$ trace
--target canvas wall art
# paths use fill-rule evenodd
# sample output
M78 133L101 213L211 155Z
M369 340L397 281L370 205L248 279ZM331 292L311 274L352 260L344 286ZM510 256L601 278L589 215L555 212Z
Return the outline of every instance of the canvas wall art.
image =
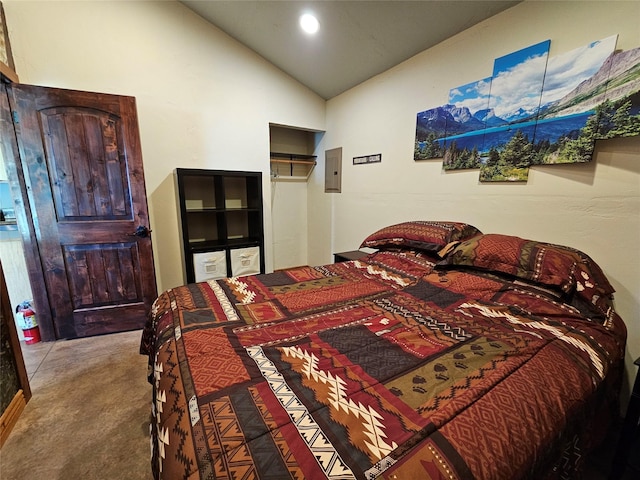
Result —
M596 139L640 135L640 48L624 52L615 52L617 34L558 56L549 57L550 41L545 41L496 59L491 77L451 89L447 104L417 113L414 160L442 158L444 170L479 168L481 182L527 181L529 166L590 161Z

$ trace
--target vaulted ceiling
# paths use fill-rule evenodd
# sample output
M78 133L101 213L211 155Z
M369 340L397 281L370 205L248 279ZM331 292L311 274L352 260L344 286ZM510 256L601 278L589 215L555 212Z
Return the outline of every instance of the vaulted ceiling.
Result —
M409 1L400 0L374 1L306 1L180 0L183 4L324 98L329 99L470 27L520 2L519 1L481 0L431 0ZM311 11L318 19L321 28L316 35L311 36L301 31L298 21L299 15Z

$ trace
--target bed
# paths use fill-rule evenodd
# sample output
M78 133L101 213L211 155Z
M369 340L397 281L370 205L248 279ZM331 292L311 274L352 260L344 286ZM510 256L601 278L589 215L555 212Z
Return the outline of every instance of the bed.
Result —
M483 234L474 226L460 222L416 221L390 225L369 235L360 246L376 250L360 260L185 285L165 291L157 299L142 334L141 353L149 356L149 379L153 386L151 434L153 475L158 479L456 479L579 478L586 454L598 445L617 414L626 335L624 324L612 307L613 288L598 265L586 254L572 248L500 234Z

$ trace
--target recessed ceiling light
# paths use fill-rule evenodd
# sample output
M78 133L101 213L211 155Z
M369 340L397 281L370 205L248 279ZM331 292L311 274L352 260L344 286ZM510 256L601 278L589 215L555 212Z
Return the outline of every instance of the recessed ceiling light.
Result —
M309 34L314 34L318 31L319 27L319 23L315 16L311 14L307 13L300 16L300 25L303 30L304 31Z

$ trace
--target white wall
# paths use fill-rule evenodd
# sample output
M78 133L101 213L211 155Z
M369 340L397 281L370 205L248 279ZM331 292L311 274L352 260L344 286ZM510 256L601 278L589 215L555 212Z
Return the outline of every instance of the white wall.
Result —
M11 279L11 281L7 281L7 290L15 324L19 340L24 340L24 335L15 312L16 306L22 302L33 298L31 288L28 277L26 263L24 255L20 233L17 231L0 231L0 260L5 279Z
M477 170L443 173L441 160L413 162L416 113L446 103L450 88L491 76L494 59L547 39L551 40L551 57L613 34L619 34L618 48L624 50L640 46L640 2L580 2L526 1L420 54L327 102L325 148L343 147L343 193L331 196L332 227L333 251L356 249L366 235L383 226L410 219L467 221L485 232L499 232L576 247L591 255L603 268L617 291L616 307L628 326L629 337L626 361L629 375L636 374L632 362L640 353L640 138L617 139L598 143L594 160L588 164L531 168L527 184L479 184ZM382 163L353 166L351 157L382 152Z
M241 45L179 3L172 1L64 1L21 1L3 0L16 68L22 83L136 96L159 291L184 283L181 260L173 172L176 167L263 171L266 268L272 269L272 230L269 170L269 122L317 130L324 130L325 101L257 55Z
M308 220L307 183L300 181L275 181L271 183L273 229L274 240L273 245L274 269L284 269L307 264L307 236Z

